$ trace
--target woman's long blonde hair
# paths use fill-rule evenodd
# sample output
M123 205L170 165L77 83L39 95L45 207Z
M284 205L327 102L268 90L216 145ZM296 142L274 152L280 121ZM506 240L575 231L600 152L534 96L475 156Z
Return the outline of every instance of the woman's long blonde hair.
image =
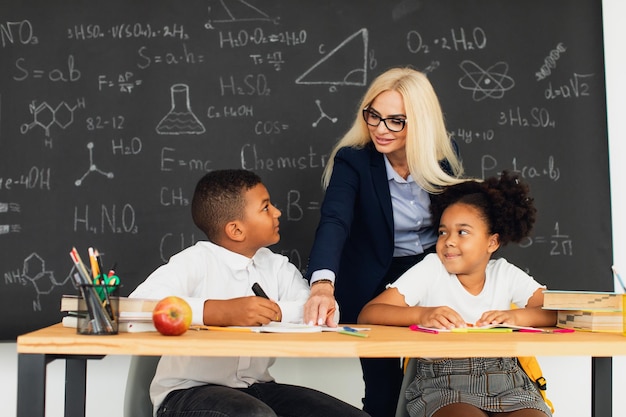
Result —
M425 75L411 68L393 68L383 73L374 80L361 101L353 125L334 147L322 176L322 184L325 190L328 187L334 166L334 159L340 148L347 147L361 148L371 141L368 128L362 116L362 110L370 105L379 94L385 91L397 91L403 98L407 119L406 128L406 152L408 166L412 177L417 184L430 193L440 192L443 187L462 182L463 168L460 160L455 153L446 129L440 104L432 86ZM445 159L451 166L451 176L441 168L440 161Z

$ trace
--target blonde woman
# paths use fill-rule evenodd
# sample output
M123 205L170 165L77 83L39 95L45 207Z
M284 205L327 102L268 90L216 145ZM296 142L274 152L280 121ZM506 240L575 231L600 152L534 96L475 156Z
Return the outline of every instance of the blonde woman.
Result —
M437 237L429 214L430 195L439 192L443 187L458 183L464 171L455 145L448 136L439 102L432 86L424 74L409 68L393 68L377 77L364 95L351 128L332 150L330 161L323 174L322 183L326 192L306 274L311 283L311 294L305 306L304 317L306 322L335 326L331 314L337 298L343 323L355 323L361 308L404 272L434 250ZM361 359L365 388L364 409L373 417L394 416L402 375L399 359Z

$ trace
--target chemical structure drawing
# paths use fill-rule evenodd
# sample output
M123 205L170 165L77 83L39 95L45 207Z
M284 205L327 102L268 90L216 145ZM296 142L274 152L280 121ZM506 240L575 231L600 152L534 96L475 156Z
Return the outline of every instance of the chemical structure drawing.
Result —
M316 99L315 102L320 112L320 115L318 119L312 123L312 127L317 127L317 125L322 121L320 120L326 119L330 120L332 123L336 123L338 119L338 118L334 117L332 118L327 115L324 111L321 106L321 101L318 99Z
M55 277L53 271L46 270L45 261L43 258L36 253L32 253L24 259L22 271L22 278L26 281L33 285L36 292L36 299L33 303L33 310L37 311L41 311L40 297L43 295L49 295L57 286L64 286L70 279L69 275L65 277L62 281L58 281Z
M500 99L504 97L504 93L515 86L514 79L507 75L508 71L508 64L504 62L498 62L485 70L475 63L466 59L459 65L465 74L458 82L459 86L463 89L472 91L472 97L474 101L481 101L486 98Z
M212 18L204 24L205 29L214 29L213 23L259 22L267 21L276 24L278 23L278 18L272 18L266 13L250 4L244 0L218 0L215 2L220 3L215 7L208 7L209 14Z
M87 145L89 152L89 166L87 170L80 179L76 180L75 183L76 186L81 186L86 177L92 172L96 172L104 176L109 179L115 178L113 172L106 172L98 169L96 165L93 161L93 150L94 146L93 142L89 142Z
M311 85L331 85L332 87L349 85L356 86L365 86L367 82L368 58L368 42L369 34L367 28L362 28L344 40L339 45L329 52L324 54L323 58L321 59L295 80L296 84ZM324 47L320 45L320 52L323 52Z
M50 128L55 125L64 130L72 124L74 120L74 111L78 108L84 108L84 99L78 99L75 105L71 106L64 101L58 104L54 108L46 102L42 102L38 105L33 101L29 106L29 110L33 117L32 123L23 123L20 129L21 133L25 134L36 126L41 127L44 131L46 137L50 137Z

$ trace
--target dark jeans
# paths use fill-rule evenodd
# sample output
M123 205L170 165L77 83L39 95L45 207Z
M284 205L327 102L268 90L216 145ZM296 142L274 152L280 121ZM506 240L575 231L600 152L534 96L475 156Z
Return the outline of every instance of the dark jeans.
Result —
M365 386L365 394L363 400L363 409L373 417L394 417L396 409L403 377L403 367L399 358L360 358ZM393 282L408 269L423 259L426 254L434 252L436 248L433 246L420 255L393 258L390 268L376 294L380 294L385 289L386 285Z
M157 417L305 417L368 417L368 414L342 401L324 393L305 387L271 382L267 383L256 383L247 388L233 388L217 385L207 385L171 392L162 403L157 413Z

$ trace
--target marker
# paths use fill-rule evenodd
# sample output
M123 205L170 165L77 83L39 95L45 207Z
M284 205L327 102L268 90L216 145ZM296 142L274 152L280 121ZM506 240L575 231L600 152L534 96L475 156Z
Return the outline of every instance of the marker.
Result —
M119 279L115 280L116 277L107 280L104 274L104 270L101 258L98 250L94 248L93 252L97 267L98 271L98 278L94 279L94 283L101 285L103 287L99 287L99 290L103 292L104 297L100 294L99 294L102 300L108 314L111 320L116 320L112 309L111 302L109 295L116 287L119 283Z
M624 292L626 293L626 286L620 275L617 271L615 267L616 266L613 266L611 267L614 274L617 278Z
M108 275L108 277L111 277L115 275L115 270L117 266L117 263L114 263L113 267L109 270Z
M561 329L546 330L544 331L551 333L574 333L575 331L574 329L566 328L559 328Z
M96 262L97 268L98 270L99 284L103 284L107 285L104 279L105 275L104 274L104 270L101 258L98 250L94 248L94 255Z
M270 298L267 295L258 283L255 282L252 286L252 289L255 295L261 297L268 299Z
M513 328L469 328L464 330L467 332L470 333L509 333L513 332Z
M415 331L432 334L438 334L439 332L438 330L427 328L422 327L414 324L414 325L409 326L410 330Z

